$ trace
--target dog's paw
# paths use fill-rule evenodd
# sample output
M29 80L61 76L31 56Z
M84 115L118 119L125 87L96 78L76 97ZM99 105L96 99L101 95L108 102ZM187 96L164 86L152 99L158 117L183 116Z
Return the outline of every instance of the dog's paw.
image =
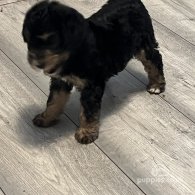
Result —
M46 116L45 118L43 113L41 114L36 115L34 119L33 118L33 123L35 126L42 127L49 127L55 125L57 122L57 120L50 120L52 119L49 120Z
M84 144L89 144L93 142L98 138L98 133L99 135L98 131L93 131L95 130L90 131L89 129L80 128L76 131L75 136L75 138L79 143Z
M165 84L154 84L152 85L148 85L147 90L150 94L156 94L156 95L161 93L165 91Z

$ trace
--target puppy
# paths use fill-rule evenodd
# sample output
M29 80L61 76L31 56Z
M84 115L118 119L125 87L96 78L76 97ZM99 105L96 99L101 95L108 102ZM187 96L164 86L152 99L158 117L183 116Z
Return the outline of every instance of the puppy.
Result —
M33 123L38 126L43 127L48 127L55 123L61 113L69 97L74 85L81 93L81 99L80 126L76 132L75 137L77 141L83 144L89 144L98 138L101 102L106 82L111 76L115 75L126 67L128 61L134 57L142 62L147 73L148 73L149 83L147 87L148 92L152 94L158 94L164 91L165 87L165 80L163 72L163 64L161 55L158 50L158 45L155 38L151 19L146 9L140 0L110 0L96 13L86 19L76 10L65 5L55 2L44 1L37 4L30 9L27 13L24 22L22 35L28 47L28 61L33 68L40 69L47 75L51 77L50 94L47 103L47 107L45 111L34 118Z

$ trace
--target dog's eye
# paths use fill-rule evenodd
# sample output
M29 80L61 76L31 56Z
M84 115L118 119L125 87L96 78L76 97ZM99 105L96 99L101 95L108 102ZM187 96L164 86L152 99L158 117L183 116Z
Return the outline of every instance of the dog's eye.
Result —
M38 36L38 39L42 42L40 43L47 47L54 47L54 48L58 46L59 42L59 38L57 34L55 33L48 33L50 34L45 34Z
M38 38L44 41L46 41L55 33L45 33L41 35L36 36L38 37Z
M51 32L53 33L46 33L39 35L38 34L34 40L34 44L35 42L37 47L37 44L39 48L47 49L56 50L59 46L59 37L57 33Z

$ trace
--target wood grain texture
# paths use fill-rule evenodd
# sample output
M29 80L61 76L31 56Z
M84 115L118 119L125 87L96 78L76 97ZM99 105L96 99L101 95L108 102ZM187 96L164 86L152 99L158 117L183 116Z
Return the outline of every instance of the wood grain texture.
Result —
M162 98L158 96L151 96L145 92L145 86L128 73L124 71L117 77L111 79L107 86L102 108L102 124L100 132L100 137L96 144L135 182L142 188L145 193L150 194L164 194L166 188L166 194L194 194L195 189L194 170L195 166L194 162L194 137L195 127L194 123L189 120L171 106ZM5 6L5 12L0 15L0 20L4 22L0 27L0 47L22 70L26 74L48 95L48 80L47 78L37 74L29 68L25 58L26 52L25 46L20 35L22 22L25 11L29 7L29 3L20 3L16 5ZM77 96L74 92L72 100L66 110L66 114L70 116L73 121L77 124L79 106ZM170 58L176 59L179 54L176 49L174 56L170 53ZM185 59L190 57L186 54L183 55ZM173 68L169 70L173 72L178 71ZM148 179L155 182L145 182ZM63 120L59 125L60 128L63 124ZM172 36L168 32L167 37ZM160 182L160 179L164 179L164 182ZM170 94L165 94L166 98ZM161 33L167 33L166 30ZM173 96L172 98L178 98Z
M127 174L131 176L147 194L164 194L163 185L167 194L193 194L194 190L194 146L195 146L194 137L195 126L181 115L174 111L170 106L166 105L164 101L146 94L133 92L132 87L129 83L134 84L133 79L127 79L123 73L117 81L111 80L108 86L111 95L106 94L103 106L101 131L100 138L96 143L104 150L106 154L118 164ZM111 108L115 111L107 118L105 113ZM165 179L164 183L158 183L158 179ZM123 102L129 102L121 106L119 105ZM152 177L154 179L154 183L150 183ZM147 179L149 179L149 183L145 183ZM121 108L117 111L118 107Z
M193 0L185 0L187 1L179 0L157 0L159 1L153 0L142 0L145 5L149 11L150 14L152 18L164 25L170 29L190 42L195 45L195 1Z
M0 195L5 195L5 194L1 188L0 186Z
M86 17L90 16L91 14L95 12L99 9L102 8L100 7L108 1L106 0L57 0L60 2L74 8L78 10ZM40 0L27 0L31 6L37 2L42 1Z
M0 191L0 195L5 195L1 190Z
M73 136L76 126L64 116L61 124L52 128L44 129L37 128L32 125L31 119L39 110L45 106L46 97L13 63L0 51L0 63L1 67L0 76L0 133L0 183L6 194L36 194L40 195L59 194L111 194L136 194L143 194L97 147L93 144L86 146L76 143Z
M20 1L21 0L0 0L0 6L8 4L13 3Z

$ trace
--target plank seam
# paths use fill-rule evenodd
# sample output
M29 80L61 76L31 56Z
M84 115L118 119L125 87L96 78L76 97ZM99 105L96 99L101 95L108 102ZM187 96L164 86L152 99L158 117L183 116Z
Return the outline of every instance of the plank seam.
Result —
M185 38L178 34L174 31L169 28L157 20L153 18L151 19L154 21L168 30L177 36L185 41L191 45L195 47L195 44L189 41Z
M126 173L121 169L123 168L120 168L107 154L98 146L99 145L94 142L95 146L110 160L124 175L136 186L137 186L137 187L144 195L148 195L140 188L142 187L139 187Z
M1 186L0 188L0 192L1 190L3 194L6 195L6 194L3 190Z
M124 175L125 176L141 191L144 195L148 195L131 179L115 162L99 147L95 142L93 144L109 159ZM23 72L11 58L3 51L2 50L1 48L0 50L14 65L29 79L43 94L47 97L48 97L43 90L39 88L39 86L35 85L37 84L33 82L28 75L25 74L25 72ZM78 124L73 121L64 111L63 114L64 115L77 127L78 127Z
M161 93L160 95L155 95L158 96L165 102L180 113L189 120L193 123L195 124L195 121L194 121L181 111L177 108L170 102L162 97ZM146 84L132 73L126 69L125 70L126 72L133 76L136 80L140 82L145 86L146 86Z

